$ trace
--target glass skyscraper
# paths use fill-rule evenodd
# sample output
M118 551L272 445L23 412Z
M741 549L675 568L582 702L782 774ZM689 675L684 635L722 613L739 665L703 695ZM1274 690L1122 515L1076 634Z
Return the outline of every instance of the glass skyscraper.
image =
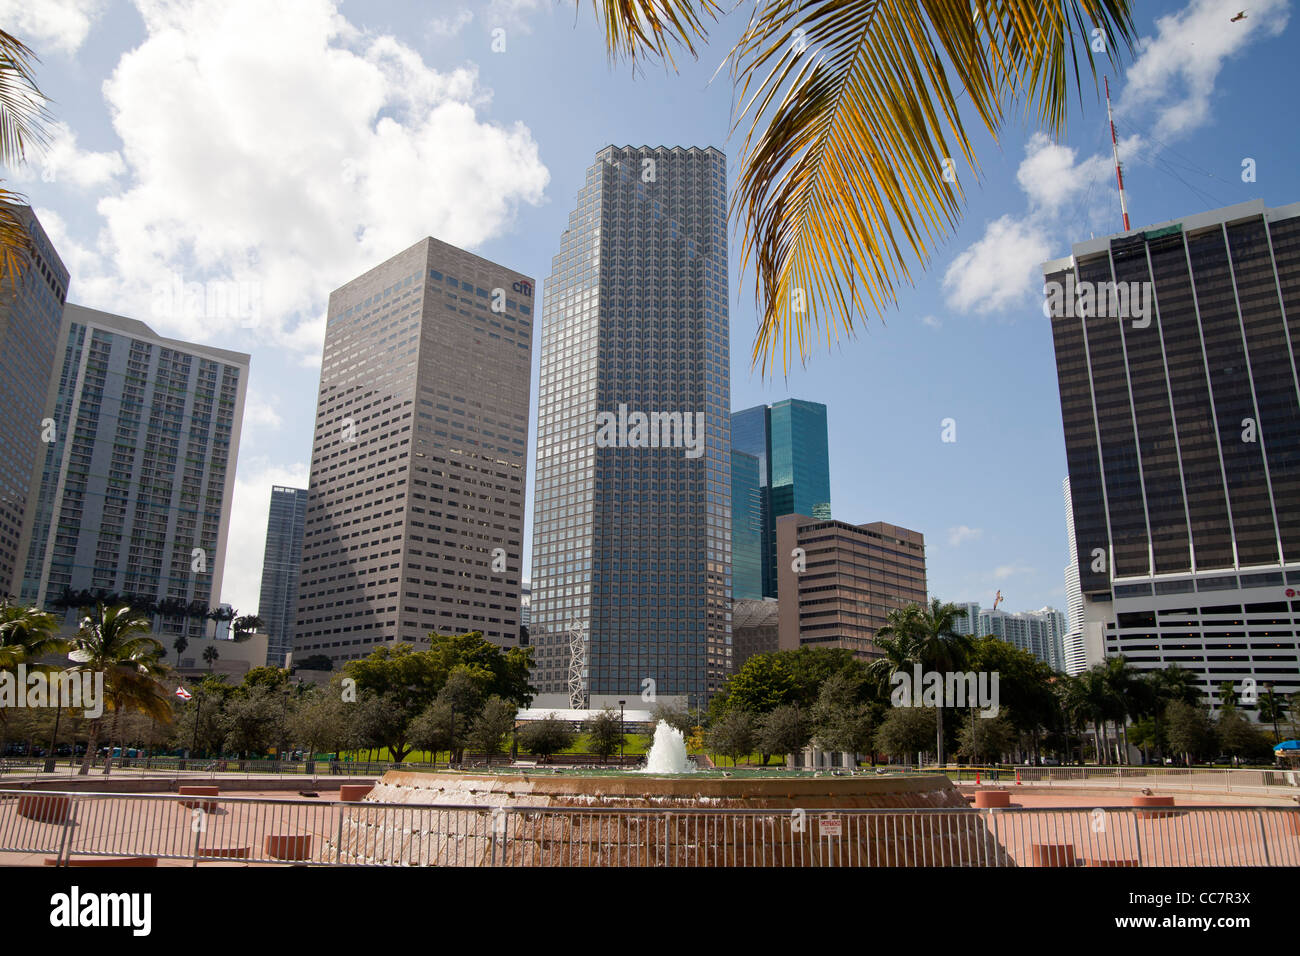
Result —
M8 210L22 223L30 243L30 253L20 280L6 277L0 290L0 353L6 357L0 364L0 493L0 596L18 596L22 587L23 554L20 545L25 517L40 485L41 472L36 463L44 461L42 439L55 437L43 424L70 276L29 205L7 205Z
M542 336L532 570L531 642L537 647L533 683L544 694L565 693L580 700L612 695L684 695L699 704L720 687L730 670L731 490L729 434L729 341L725 155L715 148L609 147L599 151L587 174L546 284ZM669 420L675 414L682 426L674 442L666 424L649 443L634 426L610 436L598 430L602 418Z
M1274 682L1279 695L1300 690L1297 644L1300 622L1300 387L1295 369L1300 346L1300 203L1272 210L1256 201L1075 245L1071 257L1043 264L1058 370L1079 581L1083 599L1083 641L1089 657L1122 654L1139 668L1177 665L1195 672L1211 701L1221 682L1234 682L1239 690ZM1124 283L1130 307L1111 309L1110 283ZM1150 307L1134 309L1135 293Z
M274 485L270 501L258 613L268 637L267 665L284 668L286 655L292 651L308 494L308 490Z
M731 451L732 487L732 516L733 600L762 600L762 565L763 517L759 459L733 447Z
M758 458L760 473L760 507L762 511L762 596L777 597L776 520L784 515L800 514L824 520L831 518L827 410L823 404L788 398L770 406L758 406L733 413L731 417L732 447Z

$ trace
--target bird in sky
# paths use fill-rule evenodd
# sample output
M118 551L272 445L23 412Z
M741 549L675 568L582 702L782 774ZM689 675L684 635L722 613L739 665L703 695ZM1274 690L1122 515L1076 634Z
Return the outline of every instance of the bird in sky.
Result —
M1244 11L1240 11L1237 15L1230 19L1230 22L1237 22L1246 19L1247 15Z

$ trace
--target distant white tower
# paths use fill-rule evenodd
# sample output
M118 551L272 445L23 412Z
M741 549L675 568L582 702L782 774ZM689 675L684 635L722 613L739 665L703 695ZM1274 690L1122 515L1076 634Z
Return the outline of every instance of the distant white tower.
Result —
M1083 672L1087 667L1083 636L1083 624L1084 604L1077 561L1077 550L1070 480L1068 476L1063 480L1063 492L1066 520L1068 551L1068 561L1065 567L1065 581L1067 601L1067 617L1066 632L1063 639L1066 672L1073 676Z

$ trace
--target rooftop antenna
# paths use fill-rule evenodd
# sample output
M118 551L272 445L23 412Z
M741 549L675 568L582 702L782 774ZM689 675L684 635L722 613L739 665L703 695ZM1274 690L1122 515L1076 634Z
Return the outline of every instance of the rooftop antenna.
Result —
M1130 231L1130 224L1121 165L1119 157L1116 134L1111 107L1108 76L1105 81L1108 121L1110 129L1120 203L1123 219L1123 227L1125 232Z

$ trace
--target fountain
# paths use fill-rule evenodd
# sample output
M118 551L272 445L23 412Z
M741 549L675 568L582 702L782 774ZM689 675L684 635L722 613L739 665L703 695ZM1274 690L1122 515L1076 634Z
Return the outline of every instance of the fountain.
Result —
M647 755L646 767L637 772L649 774L678 774L694 772L695 767L688 761L684 734L661 719L657 724L652 745Z

